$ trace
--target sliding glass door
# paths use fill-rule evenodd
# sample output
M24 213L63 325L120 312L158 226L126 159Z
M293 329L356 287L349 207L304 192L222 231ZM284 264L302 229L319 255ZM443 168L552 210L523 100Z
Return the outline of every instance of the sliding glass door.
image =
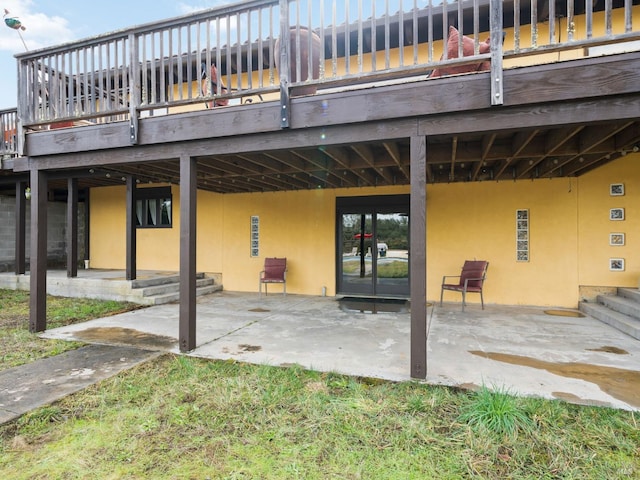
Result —
M337 287L339 294L348 295L402 297L409 297L409 264L408 260L409 244L409 197L405 195L358 197L337 198Z

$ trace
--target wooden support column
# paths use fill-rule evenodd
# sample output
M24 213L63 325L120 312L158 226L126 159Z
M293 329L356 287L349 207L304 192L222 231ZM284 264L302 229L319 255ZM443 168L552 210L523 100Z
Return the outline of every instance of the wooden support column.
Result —
M85 260L90 260L90 191L87 187L84 191L84 242Z
M413 136L410 142L410 191L411 195L410 204L410 265L411 325L410 374L412 378L425 379L427 374L427 320L426 297L426 153L426 136Z
M15 224L15 274L18 275L25 274L26 268L26 198L25 194L27 186L27 183L23 181L18 181L16 185Z
M33 169L30 174L31 196L31 236L30 259L30 319L29 328L32 333L46 330L46 285L47 263L47 178L45 172Z
M185 155L180 157L180 293L179 324L179 345L182 352L192 351L196 346L196 237L197 167L196 159Z
M67 198L67 229L66 233L67 255L67 277L72 278L77 277L78 265L78 182L77 178L69 178L67 184L68 193Z
M126 280L136 280L137 266L136 262L137 256L137 247L136 210L136 185L135 178L130 175L126 177Z

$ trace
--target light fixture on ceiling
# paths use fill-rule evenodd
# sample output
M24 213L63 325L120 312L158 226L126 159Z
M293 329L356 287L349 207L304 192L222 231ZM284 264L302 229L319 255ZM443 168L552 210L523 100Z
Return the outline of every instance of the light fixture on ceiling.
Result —
M31 191L30 187L27 187L24 193L26 201L31 199Z

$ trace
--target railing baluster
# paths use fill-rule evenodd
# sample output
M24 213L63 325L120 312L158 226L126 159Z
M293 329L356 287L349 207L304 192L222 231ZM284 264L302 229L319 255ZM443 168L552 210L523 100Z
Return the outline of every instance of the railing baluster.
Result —
M432 0L428 0L428 62L431 63L433 62L434 55L434 51L433 20L434 12L432 2Z
M164 105L167 101L167 88L168 88L166 80L167 76L167 67L164 53L165 49L164 44L165 36L164 32L160 32L159 39L160 73L160 103Z
M325 78L325 62L326 58L325 49L325 4L325 0L320 0L320 16L319 35L321 40L320 59L320 65L319 78L324 81Z
M473 33L475 41L474 42L474 53L477 54L479 53L479 40L480 36L479 25L479 0L473 0L473 10L474 14L473 15L474 22L473 29Z
M632 14L633 5L632 0L625 0L624 9L625 7L625 33L627 33L631 32L633 27Z
M585 18L586 24L586 35L588 39L592 38L593 34L593 0L586 0L585 4L586 12L586 20Z
M490 20L491 42L491 105L501 105L504 103L503 94L503 65L502 42L503 18L503 7L502 0L490 0Z
M398 17L398 37L399 59L399 66L404 66L404 44L405 46L404 37L404 29L403 0L400 0L399 4Z
M514 31L513 35L514 39L514 49L516 52L520 51L520 40L521 36L520 21L520 0L514 0Z
M389 0L385 0L385 23L384 27L385 49L385 69L390 69L390 31L389 8Z
M448 19L447 4L447 0L442 0L442 43L443 59L446 60L448 59L447 44L446 46L447 41L448 31Z
M462 1L458 0L457 3L457 26L459 31L458 42L458 58L462 58L464 56L463 51L463 35L466 33L464 27L463 11L462 6ZM474 40L474 51L477 51L479 41L477 37Z
M358 0L357 4L358 12L358 18L357 23L358 29L357 33L358 51L357 58L358 68L358 72L362 73L364 68L363 63L363 21L362 0ZM309 69L309 73L313 70ZM311 51L311 48L308 49Z
M555 1L551 1L548 3L549 7L549 44L556 44L556 16L555 11L556 5ZM592 1L588 0L586 1Z
M129 78L129 111L130 133L130 144L138 144L138 118L139 120L138 108L141 104L140 85L140 63L138 46L139 37L131 32L128 37L129 54L128 63L128 71L123 71L123 78ZM142 38L144 43L144 36Z
M242 15L240 11L236 15L237 23L236 21L237 26L236 28L237 36L236 43L237 47L236 56L236 70L237 90L240 91L242 90L242 41L241 37Z
M376 61L377 57L377 28L376 5L376 1L375 0L371 1L372 14L371 12L370 30L371 34L370 35L371 39L370 43L371 45L370 49L371 53L371 59L372 71L376 71L377 69Z
M605 29L607 37L612 35L612 13L613 15L612 8L612 0L605 0Z
M538 19L537 4L537 0L531 0L530 4L531 6L531 44L532 48L537 48L538 44Z
M289 0L280 0L280 52L275 53L280 55L279 61L280 97L280 124L281 128L287 128L290 126L289 77L288 79L290 69L289 66L290 41L289 14Z
M349 0L344 2L345 7L344 12L345 16L344 27L344 36L345 58L345 74L348 75L351 73L350 62L351 51L350 38L350 27L349 4Z
M332 76L335 77L337 76L337 11L336 0L333 0L332 7L332 50Z
M418 13L417 0L413 0L412 28L413 40L412 38L413 52L413 66L418 65L419 53L418 46L419 42L418 29Z
M571 43L574 39L575 26L574 9L574 0L567 0L567 40Z

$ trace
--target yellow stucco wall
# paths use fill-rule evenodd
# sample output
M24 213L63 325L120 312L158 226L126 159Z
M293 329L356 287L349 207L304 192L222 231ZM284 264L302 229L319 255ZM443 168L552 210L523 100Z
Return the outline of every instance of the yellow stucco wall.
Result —
M631 154L578 178L571 178L427 185L427 296L431 301L439 298L442 275L458 274L464 259L487 259L490 263L485 293L486 302L499 304L577 307L580 286L637 286L640 275L637 252L640 247L640 154ZM222 195L198 191L197 230L197 267L199 271L222 274L224 289L234 291L256 291L258 275L266 256L287 256L289 268L287 290L292 293L320 295L324 285L328 295L335 295L335 198L339 196L374 195L409 193L409 186L396 187L336 189ZM96 268L125 268L125 187L104 187L91 189L91 267ZM138 229L137 269L179 270L179 187L173 186L173 229ZM528 209L530 220L530 262L516 261L516 209ZM260 257L250 257L250 218L255 215L260 217ZM625 246L609 246L609 234L613 232L626 233ZM609 271L609 258L625 258L625 272ZM610 208L625 208L625 221L609 221ZM622 182L625 186L625 196L609 196L609 185ZM444 299L460 299L448 291Z
M485 290L485 301L492 303L520 305L555 305L572 306L577 296L577 262L576 258L577 238L577 188L575 179L532 180L427 185L427 263L428 267L427 292L428 299L439 298L442 276L458 274L465 259L486 260L490 262ZM516 209L528 209L530 221L530 262L516 261ZM460 299L460 294L445 292L445 299Z
M631 154L580 177L579 208L579 230L578 260L580 269L579 284L585 286L624 286L637 288L640 276L640 153ZM609 258L625 258L625 271L609 271ZM625 233L625 246L610 246L609 241L609 233ZM625 221L610 221L609 214L611 208L625 208ZM624 196L611 196L609 192L610 184L624 183Z
M223 195L199 191L197 213L197 269L204 272L222 273L225 290L257 291L259 273L266 257L284 256L288 258L288 274L287 291L293 293L320 294L324 285L328 295L335 295L335 196L396 194L409 192L408 186L330 190L324 189L284 192ZM125 249L125 187L103 187L91 189L90 262L92 268L126 268ZM137 229L137 269L142 270L164 270L177 271L179 267L179 186L172 188L173 200L173 228ZM250 257L250 217L256 215L260 217L260 257Z

